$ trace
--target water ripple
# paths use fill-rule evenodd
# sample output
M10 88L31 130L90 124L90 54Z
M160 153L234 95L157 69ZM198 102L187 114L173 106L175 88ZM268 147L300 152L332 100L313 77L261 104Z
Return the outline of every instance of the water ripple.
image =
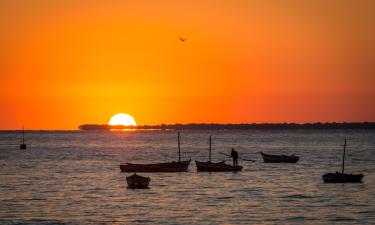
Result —
M28 151L20 151L17 145L1 145L1 143L18 143L20 137L14 132L0 132L0 224L192 224L299 224L303 223L322 224L338 224L347 223L360 224L375 224L374 210L375 182L375 132L360 130L303 131L221 131L183 131L181 137L183 157L195 160L207 160L208 135L213 135L213 161L229 160L217 152L228 152L234 145L244 158L255 159L256 163L240 161L245 171L238 173L198 173L193 162L188 173L164 174L165 173L143 174L151 177L151 185L149 189L141 190L128 189L124 177L130 174L120 173L118 166L121 162L154 162L176 160L176 133L171 131L133 132L27 132ZM341 169L341 143L344 137L349 140L346 170L351 172L365 171L364 184L324 184L320 175ZM259 151L278 154L295 154L301 156L301 161L296 164L263 164Z

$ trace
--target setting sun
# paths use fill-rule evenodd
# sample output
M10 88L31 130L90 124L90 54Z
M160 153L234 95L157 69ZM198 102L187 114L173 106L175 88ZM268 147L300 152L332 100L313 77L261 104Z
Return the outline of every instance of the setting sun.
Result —
M111 118L108 124L111 125L116 125L131 126L135 126L137 125L135 120L131 115L122 113L120 113L111 117Z

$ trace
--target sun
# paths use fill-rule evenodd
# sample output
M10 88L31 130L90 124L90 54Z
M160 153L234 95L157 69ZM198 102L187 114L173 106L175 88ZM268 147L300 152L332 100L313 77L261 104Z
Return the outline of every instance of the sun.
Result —
M137 125L135 120L131 115L123 113L119 113L111 117L110 121L107 123L110 125L116 125L131 126L135 126Z

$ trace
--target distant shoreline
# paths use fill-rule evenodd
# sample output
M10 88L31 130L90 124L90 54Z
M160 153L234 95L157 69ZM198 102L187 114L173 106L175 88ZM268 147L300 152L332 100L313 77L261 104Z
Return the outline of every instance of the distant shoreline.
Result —
M218 130L222 129L227 130L239 130L262 129L375 129L375 122L364 122L360 123L305 123L301 124L295 123L267 123L255 124L257 123L249 124L211 124L201 123L179 124L171 124L149 125L128 126L116 125L117 126L102 124L103 125L95 124L85 124L79 126L79 130L87 131L104 130L167 130Z

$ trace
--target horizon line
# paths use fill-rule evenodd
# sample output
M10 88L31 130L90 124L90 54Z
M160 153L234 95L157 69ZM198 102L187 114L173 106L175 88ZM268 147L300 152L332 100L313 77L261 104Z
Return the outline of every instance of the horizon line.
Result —
M282 126L294 126L301 127L306 126L315 127L321 125L335 125L340 126L347 125L345 126L356 125L370 125L370 127L365 127L368 128L375 129L375 121L365 121L363 122L306 122L302 123L292 122L283 122L273 123L269 122L259 123L176 123L172 124L164 123L152 125L131 125L127 126L121 125L97 124L83 124L78 126L77 129L24 129L30 131L82 131L81 127L87 126L98 127L105 127L108 129L115 127L111 129L127 129L127 128L139 130L150 130L156 127L175 127L186 128L190 126L223 126L221 127L228 126L249 126L247 127L254 126L260 126L258 127L252 127L252 129L261 128L267 126L271 126L275 127L282 128ZM23 129L0 129L0 131L19 131ZM158 130L163 130L161 129L155 129Z

